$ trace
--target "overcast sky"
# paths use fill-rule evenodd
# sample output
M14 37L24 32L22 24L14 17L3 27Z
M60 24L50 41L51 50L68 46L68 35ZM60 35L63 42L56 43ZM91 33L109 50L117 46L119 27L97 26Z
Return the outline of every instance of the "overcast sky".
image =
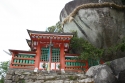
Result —
M54 25L59 21L59 16L60 12L64 6L67 2L72 1L70 0L0 0L0 39L0 62L10 60L11 57L4 52L2 51L4 50L8 52L9 52L8 49L26 50L28 50L30 49L27 44L26 39L30 39L26 29L33 30L45 31L47 27Z

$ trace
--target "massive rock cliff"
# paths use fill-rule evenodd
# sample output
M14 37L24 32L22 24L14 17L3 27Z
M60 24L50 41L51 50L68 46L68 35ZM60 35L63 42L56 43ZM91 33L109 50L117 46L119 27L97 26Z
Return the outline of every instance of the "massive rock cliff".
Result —
M64 33L65 32L69 32L73 30L78 32L78 36L83 38L87 40L97 47L101 48L105 48L110 47L110 46L115 44L121 40L125 35L125 13L124 15L125 8L120 0L75 0L66 4L64 8L62 10L60 14L60 20L63 24Z

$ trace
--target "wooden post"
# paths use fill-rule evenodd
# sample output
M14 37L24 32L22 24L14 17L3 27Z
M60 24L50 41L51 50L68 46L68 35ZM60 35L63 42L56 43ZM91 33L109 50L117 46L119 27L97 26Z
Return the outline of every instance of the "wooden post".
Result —
M49 57L50 61L50 69L51 71L51 67L52 59L52 47L50 47L50 59Z
M86 65L85 68L87 69L85 70L86 72L89 68L88 60L85 61Z
M48 74L50 72L51 68L51 63L52 53L52 49L53 43L52 45L52 40L50 38L49 50L50 53L48 54L50 54L48 58L49 58L48 65Z
M38 42L38 44L36 52L35 63L35 68L38 68L39 69L40 57L41 53L41 49L40 42Z
M65 71L65 62L64 49L64 44L62 43L60 47L60 67L61 71L63 68Z
M13 65L12 64L14 60L14 53L12 51L12 56L10 64L10 68L13 68Z

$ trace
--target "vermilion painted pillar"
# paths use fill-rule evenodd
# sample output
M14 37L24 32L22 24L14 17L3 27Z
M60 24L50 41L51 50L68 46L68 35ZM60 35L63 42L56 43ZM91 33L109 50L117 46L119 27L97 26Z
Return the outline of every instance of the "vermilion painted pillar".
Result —
M39 69L40 58L41 52L41 47L39 41L38 44L36 52L35 63L35 68L38 68Z
M10 64L10 68L13 68L13 65L12 64L14 60L14 53L12 51L12 56Z
M60 47L60 67L61 69L65 69L65 62L64 49L64 44L62 43Z
M87 69L85 70L86 72L89 68L88 60L85 61L86 65L85 68Z

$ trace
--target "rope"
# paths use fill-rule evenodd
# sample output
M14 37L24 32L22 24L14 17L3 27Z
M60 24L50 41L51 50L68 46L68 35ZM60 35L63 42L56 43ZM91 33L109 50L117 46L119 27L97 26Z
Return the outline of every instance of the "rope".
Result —
M108 7L116 9L121 11L124 10L125 10L125 6L123 5L118 5L114 3L105 2L103 3L93 3L83 4L79 6L78 6L66 17L62 23L62 25L63 25L68 22L70 22L75 18L73 18L77 13L80 9L93 8L101 8Z

